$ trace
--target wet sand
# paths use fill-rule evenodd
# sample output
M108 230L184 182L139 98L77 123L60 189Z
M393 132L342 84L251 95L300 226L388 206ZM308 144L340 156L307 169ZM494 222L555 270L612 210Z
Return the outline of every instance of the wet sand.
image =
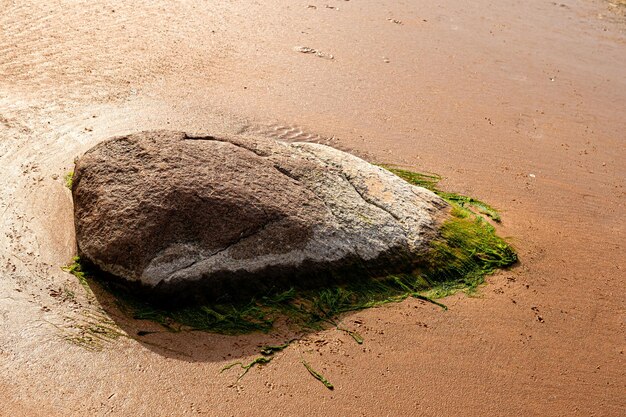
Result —
M296 1L226 2L170 1L1 1L0 25L0 398L4 399L0 415L364 415L478 416L482 415L617 416L626 414L624 213L626 166L626 27L623 10L601 1L452 2ZM162 127L215 134L243 132L266 137L327 143L377 162L444 175L443 187L485 200L502 210L500 233L511 238L522 260L516 268L493 275L475 298L458 295L445 299L448 311L414 300L348 315L340 325L362 334L366 342L359 346L346 334L333 329L308 335L235 384L237 371L219 372L225 364L257 358L260 345L282 342L291 335L284 327L272 334L231 337L197 333L136 333L158 327L121 315L105 295L90 296L62 267L73 257L72 200L63 180L76 156L110 135ZM303 358L336 386L332 392L310 376L300 362ZM313 47L321 55L299 52Z

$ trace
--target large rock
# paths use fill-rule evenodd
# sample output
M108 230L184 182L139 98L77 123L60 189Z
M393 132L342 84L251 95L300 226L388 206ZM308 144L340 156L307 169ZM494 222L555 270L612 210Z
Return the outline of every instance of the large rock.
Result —
M277 286L318 284L340 279L353 279L364 274L379 275L411 269L425 252L444 215L446 203L430 191L409 184L385 170L356 157L323 145L307 143L288 143L239 137L191 136L181 132L153 131L110 139L95 146L77 161L73 185L77 242L80 256L110 274L138 284L164 299L245 296Z

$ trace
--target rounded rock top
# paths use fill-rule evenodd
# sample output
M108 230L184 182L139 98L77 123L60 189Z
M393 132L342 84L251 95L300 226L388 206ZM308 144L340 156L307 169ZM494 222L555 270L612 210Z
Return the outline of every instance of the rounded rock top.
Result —
M366 274L371 276L411 270L425 252L446 213L447 203L429 190L411 185L386 170L345 152L323 145L308 143L287 143L274 140L245 137L214 137L166 131L149 131L108 139L93 147L77 160L72 188L77 244L80 257L103 271L167 300L236 297L280 286L316 285Z

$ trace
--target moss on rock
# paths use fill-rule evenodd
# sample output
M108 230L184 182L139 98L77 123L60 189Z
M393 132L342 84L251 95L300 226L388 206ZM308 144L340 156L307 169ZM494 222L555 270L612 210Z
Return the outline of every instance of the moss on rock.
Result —
M394 169L390 170L412 184L428 188L435 192L451 204L450 216L440 227L438 236L431 241L430 248L420 263L421 267L409 274L399 274L376 278L365 278L347 283L311 289L292 288L281 291L271 291L244 302L218 302L196 306L168 309L151 305L115 283L102 280L94 281L92 272L77 259L65 270L76 275L82 284L87 281L103 287L116 297L121 308L137 319L155 321L171 331L197 330L227 334L239 334L257 331L269 332L278 318L286 319L288 324L302 331L315 330L331 325L336 327L338 317L345 313L383 305L413 297L432 302L446 308L435 300L459 291L473 292L483 282L486 276L501 268L505 268L517 262L517 255L511 246L496 234L496 230L485 217L499 222L500 217L494 208L478 200L437 189L438 176Z

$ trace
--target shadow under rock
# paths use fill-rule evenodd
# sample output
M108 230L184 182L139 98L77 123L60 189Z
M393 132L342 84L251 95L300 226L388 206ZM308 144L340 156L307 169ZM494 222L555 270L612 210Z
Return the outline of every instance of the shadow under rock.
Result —
M103 283L90 277L87 282L99 305L113 322L129 337L151 351L165 357L191 362L218 362L238 359L243 357L260 356L260 351L267 346L278 346L303 337L317 330L291 329L287 321L279 318L268 332L261 331L232 335L215 333L203 330L179 329L177 323L169 328L149 319L139 319L135 317L132 307L105 288Z

